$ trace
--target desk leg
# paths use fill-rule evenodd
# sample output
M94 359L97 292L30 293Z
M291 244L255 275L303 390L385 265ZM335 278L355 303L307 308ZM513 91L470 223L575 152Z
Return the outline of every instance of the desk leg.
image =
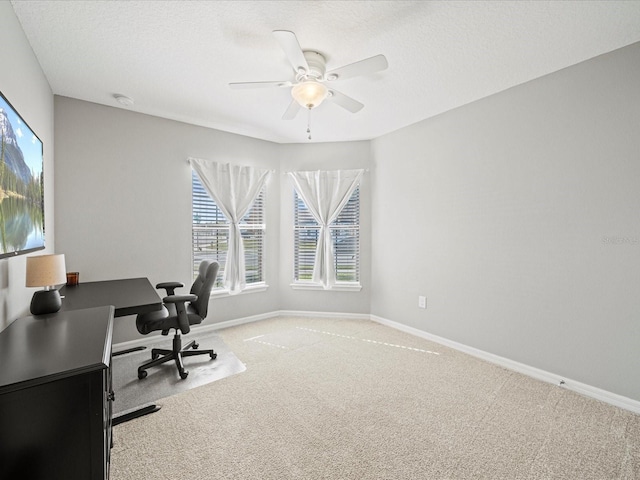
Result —
M140 409L130 412L112 419L112 425L115 426L126 422L139 417L153 413L160 410L161 406L155 405L149 405Z
M125 414L112 419L112 425L115 426L126 422L139 417L153 413L159 410L162 407L153 404L131 412ZM127 349L117 352L113 353L112 356L124 355L125 354L146 349L148 347L142 346Z
M138 346L140 347L135 347L116 352L112 354L112 356L116 356L125 354L137 351L145 350L148 347L142 346Z

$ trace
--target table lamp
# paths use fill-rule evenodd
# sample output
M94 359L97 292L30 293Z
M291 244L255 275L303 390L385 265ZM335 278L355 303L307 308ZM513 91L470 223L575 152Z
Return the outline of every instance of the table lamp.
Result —
M44 287L44 290L36 291L33 296L30 307L30 310L33 315L39 315L57 312L61 308L62 302L58 291L55 286L66 282L66 275L65 258L64 254L52 254L27 257L26 262L26 287Z

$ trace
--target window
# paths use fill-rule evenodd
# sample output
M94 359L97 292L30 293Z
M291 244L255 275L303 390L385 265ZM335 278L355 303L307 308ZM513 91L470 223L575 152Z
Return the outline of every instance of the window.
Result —
M359 186L354 191L349 200L330 228L334 251L333 263L338 283L359 283L359 225L360 205ZM301 283L311 282L315 260L316 247L320 228L298 193L294 189L294 280Z
M230 223L205 190L196 173L192 171L192 227L193 265L194 279L197 275L199 263L203 260L217 261L220 265L216 284L216 288L222 288L222 280L224 272L228 244ZM264 214L265 206L263 189L259 194L254 203L242 220L240 226L245 252L245 280L248 286L264 282L263 254L264 250L265 229Z

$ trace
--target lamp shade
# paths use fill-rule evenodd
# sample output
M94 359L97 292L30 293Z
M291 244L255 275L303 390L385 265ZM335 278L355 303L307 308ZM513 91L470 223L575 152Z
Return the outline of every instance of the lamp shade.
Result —
M327 87L323 84L313 80L307 80L294 86L291 91L292 97L303 107L311 109L320 105L327 96L328 92Z
M66 273L65 258L64 254L51 254L49 255L44 255L27 257L26 262L26 287L38 287L51 286L66 283Z

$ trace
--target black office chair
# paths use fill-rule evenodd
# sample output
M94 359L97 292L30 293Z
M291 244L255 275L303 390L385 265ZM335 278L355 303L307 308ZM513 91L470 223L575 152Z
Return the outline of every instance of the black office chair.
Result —
M167 295L163 300L164 305L162 310L138 315L136 321L136 325L139 332L144 335L154 331L162 330L162 335L167 335L171 329L175 329L172 350L152 348L152 360L141 365L138 369L138 379L144 379L147 375L146 369L174 360L181 378L186 379L189 372L184 368L183 357L206 354L210 355L211 359L215 359L218 355L212 350L196 350L199 346L194 340L182 348L181 333L185 334L189 333L191 325L200 324L207 315L210 293L214 285L219 267L217 262L202 261L199 267L199 273L190 290L190 295L175 295L175 289L185 286L178 282L169 282L159 283L156 288L166 290Z

